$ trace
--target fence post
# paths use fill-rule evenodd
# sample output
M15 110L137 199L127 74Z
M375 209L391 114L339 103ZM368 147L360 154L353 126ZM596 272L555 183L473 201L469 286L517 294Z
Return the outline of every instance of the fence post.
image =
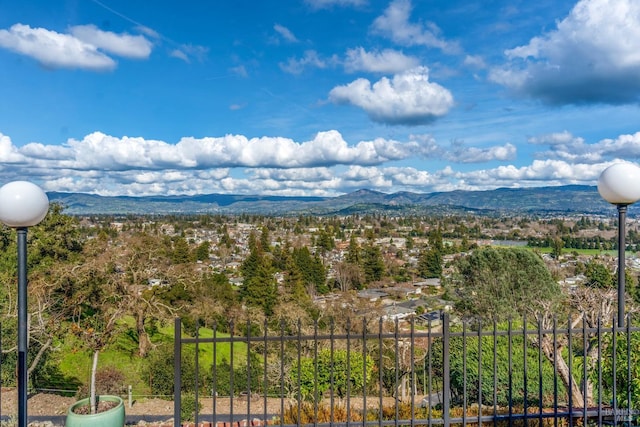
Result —
M444 313L443 318L442 330L443 332L443 419L444 427L450 427L450 399L451 395L450 382L450 330L449 332L450 317L449 313Z
M181 319L177 316L174 320L174 427L181 427L181 347Z

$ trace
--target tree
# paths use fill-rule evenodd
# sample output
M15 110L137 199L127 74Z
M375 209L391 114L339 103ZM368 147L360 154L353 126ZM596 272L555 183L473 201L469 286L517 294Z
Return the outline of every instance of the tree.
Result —
M326 271L321 259L317 256L312 256L308 248L306 246L301 248L294 248L292 252L292 257L294 262L301 274L305 285L311 285L315 291L321 294L325 294L329 292L329 290L326 284Z
M196 260L201 261L205 261L209 260L209 258L210 246L211 246L209 241L203 241L196 249L195 254Z
M422 251L419 258L418 263L418 273L420 277L427 278L440 278L442 274L442 255L438 250L431 248Z
M370 239L363 249L362 252L362 264L366 283L369 283L379 281L383 278L385 272L385 268L381 253L380 248L373 243L372 239Z
M454 266L458 273L453 284L456 288L454 294L457 294L456 308L463 313L466 317L505 320L509 318L515 318L528 314L534 314L543 309L545 301L556 301L561 295L560 287L553 279L541 258L530 250L520 248L502 249L486 247L474 251L471 255L459 259Z
M358 265L347 262L341 262L334 265L336 283L342 292L346 292L353 288L360 289L362 285L362 275L363 277L362 269Z
M470 255L459 260L456 265L458 275L454 283L457 288L453 293L458 295L456 307L465 317L479 319L494 319L498 321L527 316L534 317L544 330L550 330L555 320L563 311L564 298L560 288L540 257L531 251L522 248L500 249L488 247L476 250ZM576 402L581 405L584 401L583 392L563 358L562 353L567 344L544 332L541 337L528 335L530 342L540 348L547 359L555 365L559 376L566 387L570 388Z
M176 264L180 264L187 263L191 261L190 249L187 240L183 237L177 237L174 241L172 256L172 261Z
M360 265L361 263L361 257L360 252L361 250L358 244L357 239L354 235L351 235L347 252L345 256L345 261L353 264Z
M603 264L599 262L591 260L586 265L585 275L587 279L587 285L594 288L607 289L614 287L614 278L612 274L608 268Z
M256 248L250 254L243 264L242 269L244 275L244 279L240 294L243 301L250 305L261 308L267 317L273 314L273 309L277 301L277 286L269 259L265 256L261 256ZM249 264L246 260L250 260Z
M309 295L306 291L304 284L304 279L302 273L289 252L287 252L285 263L284 278L283 283L284 295L282 295L282 299L298 302L302 306L309 306L311 302Z
M70 271L71 298L69 306L69 318L74 319L71 330L76 334L93 355L91 369L90 394L90 409L92 414L96 413L97 402L96 397L96 376L99 354L116 336L118 324L117 322L125 311L122 302L126 297L118 281L114 279L113 271L115 266L108 260L108 254L105 253L101 256L85 260Z
M557 237L553 239L553 248L552 255L555 259L559 259L562 254L562 251L564 247L564 242L562 238L558 237Z

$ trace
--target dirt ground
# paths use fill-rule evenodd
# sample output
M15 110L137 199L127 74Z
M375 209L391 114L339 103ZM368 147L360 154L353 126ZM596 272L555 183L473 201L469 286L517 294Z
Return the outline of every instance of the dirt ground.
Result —
M66 397L54 394L41 393L29 396L27 406L29 415L66 415L69 408L77 399L73 397ZM134 401L132 407L128 407L128 403L125 399L126 413L132 415L143 415L148 414L173 416L173 402L160 399L142 399L144 400ZM0 392L0 407L1 415L11 416L17 414L17 390L4 388Z
M78 399L72 397L65 397L53 394L41 393L28 397L28 415L33 416L65 416L70 406ZM251 398L248 402L247 397L235 397L233 401L233 413L237 415L248 414L268 414L272 415L281 413L282 405L286 407L295 403L271 398L267 399L265 408L265 400L260 397ZM142 415L165 416L169 419L173 418L174 405L172 401L155 398L135 399L130 407L125 398L125 411L127 415ZM15 389L1 388L0 393L0 415L9 416L17 414L17 393ZM230 398L217 397L215 401L215 413L220 414L230 414ZM214 401L209 397L200 399L202 405L201 414L212 414ZM354 398L350 400L352 407L357 408L362 406L360 399ZM367 408L377 406L377 399L371 399L367 400ZM393 405L393 398L385 398L383 405Z
M29 416L65 415L70 407L77 399L73 397L66 397L54 394L40 393L28 397L28 412ZM127 415L148 415L173 417L174 406L172 401L155 398L146 398L133 401L131 407L125 398L125 411ZM248 403L246 398L234 398L233 405L233 413L240 415L249 411L253 414L264 414L264 399L253 398ZM17 414L17 393L16 389L2 388L0 392L0 415L9 416ZM215 402L217 414L226 414L230 413L230 398L217 398ZM266 413L271 414L280 413L281 405L281 399L268 399ZM209 397L201 399L202 408L201 413L206 414L213 414L213 399Z

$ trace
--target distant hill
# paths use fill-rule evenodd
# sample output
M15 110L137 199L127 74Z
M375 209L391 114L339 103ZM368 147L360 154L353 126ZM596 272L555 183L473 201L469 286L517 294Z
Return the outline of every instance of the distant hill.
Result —
M389 194L364 189L336 197L296 197L216 194L189 196L109 197L79 193L48 192L49 200L61 203L65 208L66 213L77 215L96 214L158 214L232 214L289 215L311 214L318 215L341 215L375 213L385 213L390 215L471 213L491 215L510 214L550 215L569 214L615 214L615 208L601 198L595 186L570 186L524 188L514 189L506 188L484 191L462 191L423 193L401 192ZM633 205L629 210L630 217L640 210Z

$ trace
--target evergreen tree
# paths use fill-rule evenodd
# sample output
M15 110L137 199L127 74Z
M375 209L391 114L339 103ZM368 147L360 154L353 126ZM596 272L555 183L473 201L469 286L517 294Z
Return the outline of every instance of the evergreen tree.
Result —
M368 283L379 281L383 278L385 272L385 268L380 249L378 246L374 245L372 240L370 239L363 249L362 254L362 262L365 280Z
M208 241L204 241L196 248L195 255L196 259L200 261L205 261L209 260L210 242Z
M265 226L263 226L261 230L260 241L260 246L262 251L266 252L270 252L270 240L269 229Z
M418 261L418 273L420 277L427 278L440 278L442 274L442 256L440 252L432 248L422 251Z
M347 252L345 256L345 261L352 264L359 265L361 264L360 248L357 241L357 238L352 234L350 238L349 245Z
M286 266L284 272L284 278L283 287L285 291L283 297L284 299L293 301L304 307L309 305L311 301L309 295L305 289L303 275L289 252L285 262Z
M429 246L440 253L442 253L444 248L443 243L442 231L439 226L438 228L431 230L428 236Z
M321 260L318 256L312 256L308 248L306 246L301 248L294 248L292 255L295 264L300 271L305 284L312 284L318 293L323 294L328 293L329 290L326 283L326 272Z
M186 239L183 237L178 237L174 240L174 244L172 254L172 259L173 263L178 264L182 264L191 261L189 246Z
M454 264L457 272L455 283L457 300L456 306L464 315L489 319L493 317L499 320L520 317L527 314L540 312L551 303L557 304L562 294L558 284L553 278L540 256L527 249L520 248L500 249L502 248L485 247L474 251L471 255L460 259Z
M253 272L249 277L245 276L242 288L240 293L243 300L247 305L259 307L264 311L265 315L269 316L273 314L273 310L277 301L277 286L270 263L266 257L262 256L257 258L257 263Z

